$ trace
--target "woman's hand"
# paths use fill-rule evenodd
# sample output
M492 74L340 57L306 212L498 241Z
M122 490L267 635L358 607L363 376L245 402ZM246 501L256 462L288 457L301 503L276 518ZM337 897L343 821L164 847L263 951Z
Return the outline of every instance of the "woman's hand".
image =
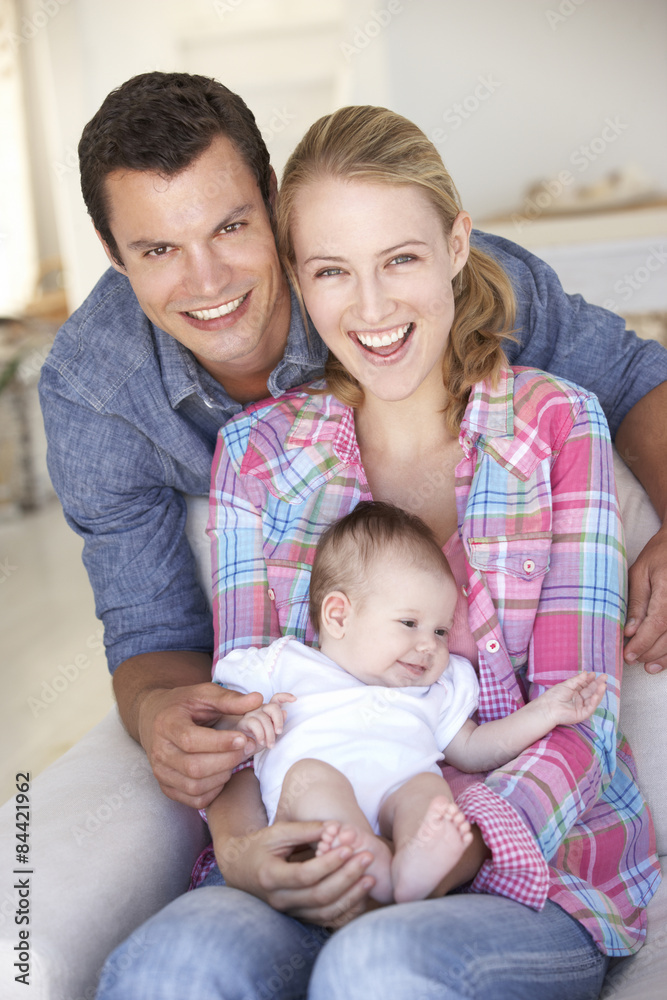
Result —
M375 880L363 874L373 858L369 851L353 854L349 848L343 847L306 860L289 860L300 848L318 841L323 827L322 822L280 822L245 836L228 838L222 845L214 844L218 865L228 885L251 893L278 910L301 920L328 927L339 927L364 912L368 894Z
M235 774L207 810L207 818L219 867L228 885L248 892L265 901L275 909L301 920L328 927L341 926L364 912L374 879L364 873L374 858L368 850L353 855L349 847L341 847L314 858L310 846L319 840L324 824L320 822L278 822L267 828L266 815L259 792L259 784L252 769L245 769Z

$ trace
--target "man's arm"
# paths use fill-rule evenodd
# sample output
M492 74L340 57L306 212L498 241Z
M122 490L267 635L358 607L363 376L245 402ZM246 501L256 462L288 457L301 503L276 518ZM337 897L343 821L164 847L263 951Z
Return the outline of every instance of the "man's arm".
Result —
M647 672L656 673L667 667L667 382L663 382L635 404L621 423L616 438L616 447L625 462L646 490L662 523L662 527L646 545L629 571L629 593L628 616L625 633L629 639L623 656L628 663L643 661Z
M117 668L112 681L121 717L130 735L144 747L155 775L165 794L195 808L204 808L216 797L229 779L232 770L255 751L254 743L238 731L210 729L224 715L242 715L259 707L263 701L258 693L242 695L210 682L211 662L207 655L195 652L169 651L143 654L128 659Z

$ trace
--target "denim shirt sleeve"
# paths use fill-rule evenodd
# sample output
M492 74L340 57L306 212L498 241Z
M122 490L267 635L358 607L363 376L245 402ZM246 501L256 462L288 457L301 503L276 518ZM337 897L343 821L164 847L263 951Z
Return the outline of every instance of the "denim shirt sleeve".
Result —
M186 504L182 493L168 485L161 450L127 420L75 401L63 388L60 375L47 365L42 371L40 394L48 442L48 469L68 523L84 540L83 557L95 596L97 616L103 620L108 663L111 673L127 658L145 652L184 650L211 652L213 641L210 611L197 580L192 553L185 534Z
M504 345L510 364L535 367L579 384L597 396L607 419L613 438L627 413L644 395L667 379L667 351L656 341L642 340L633 332L625 329L625 321L614 313L588 303L579 295L566 295L556 274L550 266L520 246L495 235L474 232L473 244L496 259L511 279L517 302L515 333L519 343L506 341Z

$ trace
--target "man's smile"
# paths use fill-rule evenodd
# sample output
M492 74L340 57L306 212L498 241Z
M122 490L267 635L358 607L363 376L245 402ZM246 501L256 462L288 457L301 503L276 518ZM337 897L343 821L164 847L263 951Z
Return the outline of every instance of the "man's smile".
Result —
M198 310L191 310L186 312L187 315L197 320L206 321L219 318L229 314L237 310L247 297L248 293L244 293L241 297L213 308Z

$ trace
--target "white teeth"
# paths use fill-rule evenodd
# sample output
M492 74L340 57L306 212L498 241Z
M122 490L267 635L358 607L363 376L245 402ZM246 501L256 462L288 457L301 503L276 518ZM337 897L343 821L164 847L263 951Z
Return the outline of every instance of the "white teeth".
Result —
M408 323L403 326L394 330L390 333L385 333L381 335L375 334L370 334L356 333L357 338L361 344L367 347L375 347L388 346L396 342L404 337L412 324Z
M199 320L207 320L221 317L229 314L237 309L246 298L246 294L231 302L226 303L214 309L209 309L194 311L189 311L189 315Z

